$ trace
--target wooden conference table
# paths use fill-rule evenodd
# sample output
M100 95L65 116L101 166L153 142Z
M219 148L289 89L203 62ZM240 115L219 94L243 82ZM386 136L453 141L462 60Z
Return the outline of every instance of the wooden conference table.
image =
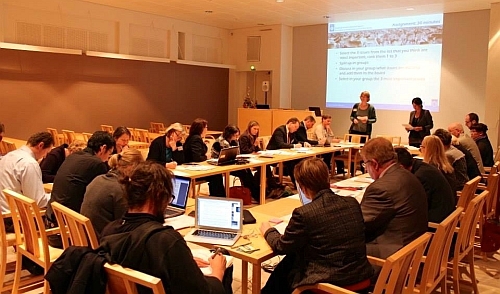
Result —
M213 175L221 174L224 176L226 185L226 195L229 196L229 189L230 173L234 171L250 168L255 168L260 167L263 171L267 165L274 164L278 164L280 172L280 182L282 177L283 163L287 161L305 158L333 152L343 149L345 147L313 147L309 148L288 149L284 150L270 150L264 152L265 158L258 154L250 155L249 163L220 166L211 165L206 162L201 162L194 165L180 165L176 168L172 170L174 174L178 176L189 177L192 182L192 187L195 187L194 182L197 179ZM260 172L260 203L264 205L266 198L266 172ZM191 190L194 196L194 188Z
M286 198L282 198L268 203L250 208L249 210L257 221L255 224L248 224L243 226L242 236L232 247L222 246L228 250L230 255L242 261L242 283L241 294L248 294L248 263L252 264L252 289L251 293L255 294L260 293L261 287L261 263L271 258L275 255L260 232L260 226L262 222L267 222L273 218L280 218L288 222L293 210L301 205L298 195L294 195ZM355 197L360 203L364 193L364 189L369 185L371 181L367 173L359 176L335 183L337 186L346 188L351 187L358 187L363 189L354 191L345 189L331 188L339 195L349 197ZM241 245L250 244L255 248L260 250L250 253L241 252L237 248ZM191 229L184 229L179 231L183 235L188 233ZM214 245L206 244L198 244L211 249ZM191 208L186 213L190 212L195 208Z

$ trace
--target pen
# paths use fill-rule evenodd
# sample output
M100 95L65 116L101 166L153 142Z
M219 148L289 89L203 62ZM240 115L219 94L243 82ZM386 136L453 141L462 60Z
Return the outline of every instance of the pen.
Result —
M221 251L220 248L217 248L211 258L214 259L216 255L218 255L220 252Z

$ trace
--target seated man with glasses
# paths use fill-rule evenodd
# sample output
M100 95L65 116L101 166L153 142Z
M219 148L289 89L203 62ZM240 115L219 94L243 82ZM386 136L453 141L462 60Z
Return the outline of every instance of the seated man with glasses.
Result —
M365 235L367 244L367 254L373 256L385 259L427 231L428 216L427 207L427 198L424 188L416 176L396 163L396 154L391 142L384 138L375 138L367 142L361 152L366 170L375 181L366 188L361 205L365 226Z

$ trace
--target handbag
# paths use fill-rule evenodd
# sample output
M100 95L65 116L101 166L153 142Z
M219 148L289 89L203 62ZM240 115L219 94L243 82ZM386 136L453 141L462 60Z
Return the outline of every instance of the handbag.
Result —
M234 187L230 187L229 194L230 198L242 199L244 205L251 205L252 201L251 192L249 188L242 186L232 186Z

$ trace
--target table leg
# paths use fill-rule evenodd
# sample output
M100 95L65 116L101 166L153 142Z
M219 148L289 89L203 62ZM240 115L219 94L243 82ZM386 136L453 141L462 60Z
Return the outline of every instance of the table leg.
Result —
M225 185L226 197L229 198L230 196L230 174L231 173L227 172L225 173L224 174L224 179Z
M259 294L261 291L261 269L260 264L252 264L252 294Z
M190 190L191 198L195 198L196 196L196 181L195 179L191 179L191 188Z
M267 179L266 170L266 166L265 164L260 167L261 168L260 179L260 205L265 204L266 200L266 191Z
M241 288L241 293L243 294L247 294L248 292L248 262L242 260L242 275L241 279L242 283Z
M347 178L350 178L351 176L351 167L352 157L351 159L352 153L352 149L354 148L349 148L348 155L348 159L347 166L348 164L347 171L348 171Z
M279 173L279 183L281 184L283 181L283 171L284 163L282 160L281 163L280 161L278 165Z

